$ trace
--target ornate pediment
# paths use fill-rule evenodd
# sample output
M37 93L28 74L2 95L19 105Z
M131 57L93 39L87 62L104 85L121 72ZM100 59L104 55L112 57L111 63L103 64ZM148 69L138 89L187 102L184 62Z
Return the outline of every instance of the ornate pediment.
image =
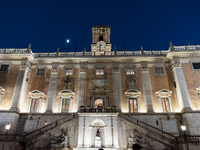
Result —
M129 90L125 91L126 96L140 96L140 92L141 93L139 90L135 89L127 89Z
M30 97L42 97L44 93L40 91L36 90L32 90L34 91L29 92Z
M62 97L73 97L74 93L73 91L66 89L65 90L61 90L59 93L59 96Z
M162 89L154 93L158 94L156 95L167 96L171 96L172 92L172 91L166 89Z

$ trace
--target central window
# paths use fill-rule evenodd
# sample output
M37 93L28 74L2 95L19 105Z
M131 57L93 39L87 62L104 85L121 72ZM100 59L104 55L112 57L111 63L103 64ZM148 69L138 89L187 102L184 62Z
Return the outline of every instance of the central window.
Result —
M170 106L169 99L167 98L161 98L162 108L164 113L165 111L165 113L172 112L170 110Z
M137 99L135 98L130 98L129 101L130 105L129 103L130 109L130 111L131 113L138 112L138 108Z
M129 75L134 75L135 74L134 69L135 68L126 68L126 74Z
M69 111L69 105L70 99L68 98L64 98L62 99L62 103L61 112L64 113L68 113Z
M73 69L69 68L71 69L65 69L65 75L73 75Z
M104 69L96 69L96 75L104 75Z

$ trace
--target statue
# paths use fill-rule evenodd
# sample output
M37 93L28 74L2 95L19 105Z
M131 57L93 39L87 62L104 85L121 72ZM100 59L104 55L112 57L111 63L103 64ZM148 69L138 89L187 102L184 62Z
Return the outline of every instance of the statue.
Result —
M147 136L143 136L141 139L137 134L136 132L134 135L133 130L130 134L129 143L129 148L131 148L135 146L135 148L144 148L142 147L147 148L149 149L155 147L151 145L148 141L146 137Z
M68 137L65 131L63 130L65 129L61 129L61 134L58 136L52 136L49 144L50 147L54 147L67 148L68 146Z
M97 129L97 131L96 136L100 137L100 129Z

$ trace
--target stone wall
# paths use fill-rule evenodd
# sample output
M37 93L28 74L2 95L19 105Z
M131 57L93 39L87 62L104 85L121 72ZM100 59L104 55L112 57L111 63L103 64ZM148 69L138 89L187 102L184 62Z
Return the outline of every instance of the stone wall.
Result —
M2 99L0 103L0 110L8 110L10 108L11 102L12 97L13 93L17 78L19 69L20 66L18 65L11 65L9 68L9 70L7 74L0 74L0 85L4 90L5 88L4 95L3 93Z
M0 134L4 134L6 130L5 131L5 127L9 122L11 125L11 127L9 131L8 130L8 134L15 134L17 130L18 122L19 118L19 114L15 112L4 111L0 111Z

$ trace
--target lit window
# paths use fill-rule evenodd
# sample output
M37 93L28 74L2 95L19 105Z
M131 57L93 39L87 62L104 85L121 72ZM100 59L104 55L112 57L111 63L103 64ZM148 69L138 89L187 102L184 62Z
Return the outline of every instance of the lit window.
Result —
M1 65L0 71L5 72L9 71L8 70L9 65Z
M138 110L137 99L135 98L131 98L130 100L129 98L130 104L130 111L131 113L138 112Z
M200 63L191 63L193 64L193 68L196 69L200 69Z
M62 105L61 110L62 108L61 112L64 113L68 113L69 111L69 103L70 99L68 98L63 98L62 101Z
M30 114L31 113L39 112L38 111L39 98L33 98L31 102Z
M161 67L156 67L155 70L155 72L157 75L164 74L163 68Z
M170 112L171 112L170 109L169 99L167 98L161 98L161 100L163 112L167 112L165 113Z
M45 74L45 69L38 69L37 71L37 75L40 76L44 76Z
M96 75L104 75L104 69L96 69Z
M65 69L65 75L73 75L73 69Z
M126 74L129 75L134 75L135 74L134 69L135 68L126 68Z

